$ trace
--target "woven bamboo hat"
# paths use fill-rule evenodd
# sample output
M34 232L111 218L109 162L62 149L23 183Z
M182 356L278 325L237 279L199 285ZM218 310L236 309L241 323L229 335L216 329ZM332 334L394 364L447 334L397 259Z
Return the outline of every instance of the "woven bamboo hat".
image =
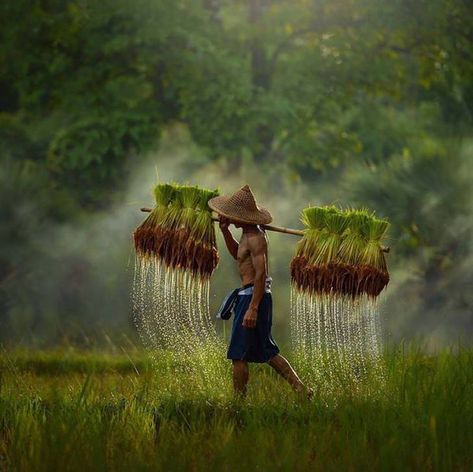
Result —
M221 215L236 221L249 224L268 224L272 221L272 217L269 211L264 207L257 205L255 198L249 186L246 185L238 190L231 196L218 196L209 200L208 204L210 208Z

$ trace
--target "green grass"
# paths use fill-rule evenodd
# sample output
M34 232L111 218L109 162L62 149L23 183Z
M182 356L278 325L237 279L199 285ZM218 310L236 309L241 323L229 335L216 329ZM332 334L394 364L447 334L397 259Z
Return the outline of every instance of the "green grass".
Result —
M67 470L229 470L312 470L316 471L375 470L473 470L473 350L458 349L428 356L412 347L401 346L386 353L384 364L384 382L373 389L370 382L356 391L340 384L332 395L317 394L312 403L300 398L266 366L252 366L248 398L242 402L232 397L229 363L214 359L204 372L197 363L163 353L155 364L141 353L115 355L93 352L61 351L49 352L3 351L0 358L0 470L27 470L44 471Z

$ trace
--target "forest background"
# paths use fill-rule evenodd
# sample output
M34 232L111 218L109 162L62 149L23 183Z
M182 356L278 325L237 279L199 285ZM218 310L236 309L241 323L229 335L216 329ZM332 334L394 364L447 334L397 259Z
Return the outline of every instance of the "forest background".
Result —
M389 241L391 281L383 300L382 326L387 340L420 338L432 349L459 340L468 342L473 332L473 128L473 4L467 0L244 0L3 0L0 9L0 343L47 346L69 343L84 347L137 340L130 313L130 291L134 262L131 233L143 217L138 208L153 205L151 189L159 181L175 181L219 188L225 194L249 182L260 203L271 211L276 225L299 227L299 213L306 205L332 203L343 206L366 206L392 221ZM270 234L270 273L274 280L275 338L289 339L289 263L297 238L288 235ZM220 237L220 264L212 279L212 306L215 311L226 292L239 284L237 273Z

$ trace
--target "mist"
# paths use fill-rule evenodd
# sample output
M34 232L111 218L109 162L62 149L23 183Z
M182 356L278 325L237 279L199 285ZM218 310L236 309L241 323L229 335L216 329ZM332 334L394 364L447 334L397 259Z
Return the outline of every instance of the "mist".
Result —
M22 262L21 284L12 290L7 318L3 320L4 342L40 345L71 344L81 346L128 343L139 345L130 310L130 294L134 265L133 231L145 217L139 207L153 207L152 188L159 182L180 182L220 189L221 194L229 194L248 182L255 194L258 202L270 210L275 225L300 228L300 211L308 205L333 203L346 206L356 200L356 181L352 171L339 174L335 185L332 177L325 177L310 185L284 178L286 169L280 163L263 169L249 162L233 173L224 160L209 162L204 153L193 142L184 126L176 125L167 129L156 152L142 156L137 165L131 165L127 180L110 207L95 213L84 215L72 223L47 225L38 233L28 234L26 243L38 249L30 256L26 253ZM470 233L473 214L471 192L463 212L444 222L444 231L454 228L453 241L460 240L462 259L438 275L435 290L430 291L423 277L422 266L429 255L425 249L410 255L401 247L402 241L392 236L388 242L391 250L387 257L390 270L391 281L381 298L381 324L385 340L420 339L430 350L459 340L464 342L473 328L471 284L473 256L471 239L464 240ZM284 343L289 341L289 300L290 280L289 265L298 236L269 232L269 273L273 277L274 329L276 339ZM217 228L220 262L212 278L211 289L211 309L214 314L226 292L240 285L236 267ZM473 175L472 160L467 158L472 149L465 142L461 149L463 167L459 171L465 179ZM391 218L389 203L376 209L380 215ZM430 205L437 205L448 213L448 201L430 201ZM450 285L457 288L449 299L448 292ZM238 238L241 232L232 227L233 234ZM403 234L394 227L390 233ZM436 188L430 190L435 197Z

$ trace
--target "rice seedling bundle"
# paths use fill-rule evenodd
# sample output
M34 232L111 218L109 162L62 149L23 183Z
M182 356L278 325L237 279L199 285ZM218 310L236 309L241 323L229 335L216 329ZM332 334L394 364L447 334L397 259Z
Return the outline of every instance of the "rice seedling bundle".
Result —
M382 239L384 238L389 227L389 221L378 219L372 216L361 226L360 231L365 242L365 245L361 253L360 260L360 265L358 271L358 278L360 286L360 291L366 293L370 296L375 297L379 295L389 281L389 276L383 250L381 244Z
M163 240L166 237L162 225L165 216L169 206L174 197L175 190L173 186L168 184L160 184L155 187L154 192L156 203L155 207L141 225L140 224L133 234L135 249L138 256L144 259L154 257L158 252Z
M159 184L154 189L156 204L147 217L136 229L133 234L136 255L132 294L133 319L143 343L150 351L155 361L160 350L164 348L169 349L179 356L188 355L200 346L215 343L215 333L212 327L209 305L210 277L218 264L219 258L216 246L216 235L208 200L218 194L218 190L210 190L189 185Z
M143 259L156 259L167 267L189 271L194 275L203 278L208 279L216 268L219 258L216 246L216 237L210 209L207 204L209 199L218 195L218 191L201 188L195 186L171 184L158 184L154 190L156 205L149 215L134 232L134 242L137 255Z
M371 297L377 297L390 280L382 246L382 242L389 227L388 221L377 218L366 210L342 210L335 207L314 207L307 208L302 211L301 220L305 227L304 235L297 245L294 257L291 262L291 277L293 285L299 290L311 294L341 294L355 297L365 294Z
M297 281L297 285L302 288L308 284L308 279L310 268L309 260L316 252L317 244L325 225L325 218L326 208L320 207L310 207L303 210L301 216L301 220L306 227L303 238L297 243L294 257L291 262L291 276L293 281Z

